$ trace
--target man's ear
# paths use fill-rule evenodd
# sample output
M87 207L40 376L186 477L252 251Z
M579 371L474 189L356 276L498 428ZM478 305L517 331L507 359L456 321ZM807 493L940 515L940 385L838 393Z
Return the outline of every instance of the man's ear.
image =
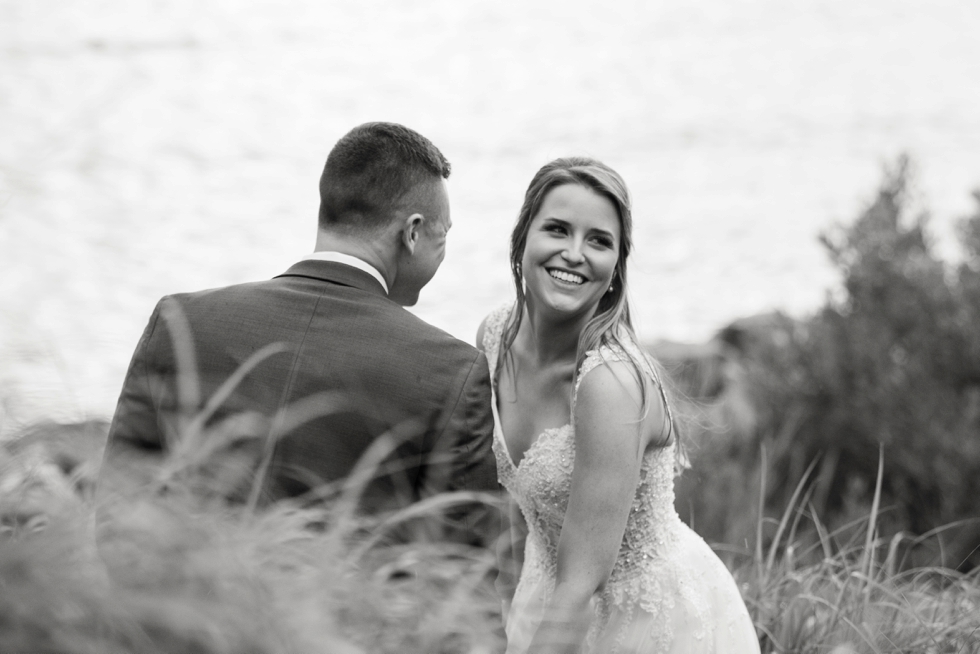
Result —
M403 244L408 250L410 254L414 254L414 250L420 239L421 235L421 230L425 221L424 215L418 213L413 213L406 218L401 230L401 239Z

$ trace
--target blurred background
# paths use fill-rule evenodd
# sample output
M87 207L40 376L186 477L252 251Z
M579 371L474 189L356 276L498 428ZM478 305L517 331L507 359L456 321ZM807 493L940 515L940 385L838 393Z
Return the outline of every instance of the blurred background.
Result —
M110 417L132 352L156 301L163 295L273 277L313 248L321 166L335 141L357 123L379 120L402 122L432 139L451 160L452 229L445 263L412 311L468 342L484 315L511 299L506 244L527 183L542 163L569 154L597 156L621 172L634 194L635 246L629 279L639 335L669 371L692 467L677 482L677 510L732 566L767 651L826 652L846 641L869 645L833 651L975 651L980 564L980 206L980 80L980 4L974 0L606 0L0 0L0 539L48 514L86 521ZM344 624L403 653L417 626L453 630L481 605L446 592L440 579L463 578L452 566L412 587L337 573L353 561L272 514L266 531L212 519L210 541L134 501L132 535L142 565L129 585L164 603L149 603L85 580L78 571L97 573L87 528L51 529L17 548L0 548L9 593L0 596L0 624L28 626L33 638L62 633L65 653L118 632L120 614L156 630L170 597L190 598L205 641L218 631L213 651L290 651L275 638L309 638L309 652L331 647L337 631L311 602L336 596ZM392 590L442 602L451 618L401 622ZM238 583L264 569L281 618L273 620L266 586ZM302 535L311 556L283 545L282 533ZM187 618L165 611L181 638L190 638ZM37 650L11 638L0 632L0 650ZM58 603L81 582L80 603ZM235 633L270 646L238 646Z
M637 244L631 279L640 335L646 340L702 342L736 318L778 309L798 317L814 312L841 281L816 236L834 223L851 221L874 197L883 164L908 151L917 172L910 200L932 210L931 234L944 255L958 256L952 225L971 210L970 189L980 182L979 5L971 0L806 0L704 0L692 3L469 0L323 2L311 0L0 0L0 398L4 431L39 417L73 419L110 416L128 360L154 303L164 294L272 277L313 248L319 172L330 146L352 126L368 120L400 121L430 137L450 159L454 227L445 264L413 311L469 342L484 314L510 298L506 240L527 183L538 166L559 155L598 156L623 173L634 194Z

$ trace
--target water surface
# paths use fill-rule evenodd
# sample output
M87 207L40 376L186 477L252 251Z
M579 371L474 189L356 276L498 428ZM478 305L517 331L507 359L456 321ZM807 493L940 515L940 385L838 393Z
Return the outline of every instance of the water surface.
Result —
M969 0L864 0L646 2L381 0L346 3L311 0L86 0L0 0L0 339L0 398L4 427L40 416L110 415L133 347L155 302L161 295L274 276L312 248L317 205L316 182L328 149L351 126L369 120L401 121L430 137L452 161L453 228L446 262L414 311L468 341L484 314L510 297L506 241L528 180L541 163L560 155L598 156L622 172L634 193L637 245L630 280L642 337L703 340L732 318L777 308L805 316L837 282L815 237L833 222L850 220L871 197L883 164L905 150L918 161L918 201L932 209L939 246L951 253L953 219L970 211L969 190L980 183L980 4Z

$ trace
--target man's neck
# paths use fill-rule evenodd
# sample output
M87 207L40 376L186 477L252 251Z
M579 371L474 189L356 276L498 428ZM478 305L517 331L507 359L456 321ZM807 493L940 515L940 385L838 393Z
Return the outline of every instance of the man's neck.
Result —
M385 281L385 285L390 288L394 280L393 267L386 262L388 258L381 244L375 243L365 239L336 234L322 230L318 230L314 252L335 252L353 257L366 263L379 272Z

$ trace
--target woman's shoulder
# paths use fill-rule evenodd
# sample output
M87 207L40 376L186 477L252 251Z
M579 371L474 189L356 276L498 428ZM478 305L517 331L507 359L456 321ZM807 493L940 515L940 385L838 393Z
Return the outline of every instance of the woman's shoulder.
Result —
M652 358L630 339L605 344L587 352L576 381L573 410L587 414L596 414L613 421L619 421L625 416L633 415L634 419L648 425L651 442L667 445L671 442L672 422L671 411L662 381Z

